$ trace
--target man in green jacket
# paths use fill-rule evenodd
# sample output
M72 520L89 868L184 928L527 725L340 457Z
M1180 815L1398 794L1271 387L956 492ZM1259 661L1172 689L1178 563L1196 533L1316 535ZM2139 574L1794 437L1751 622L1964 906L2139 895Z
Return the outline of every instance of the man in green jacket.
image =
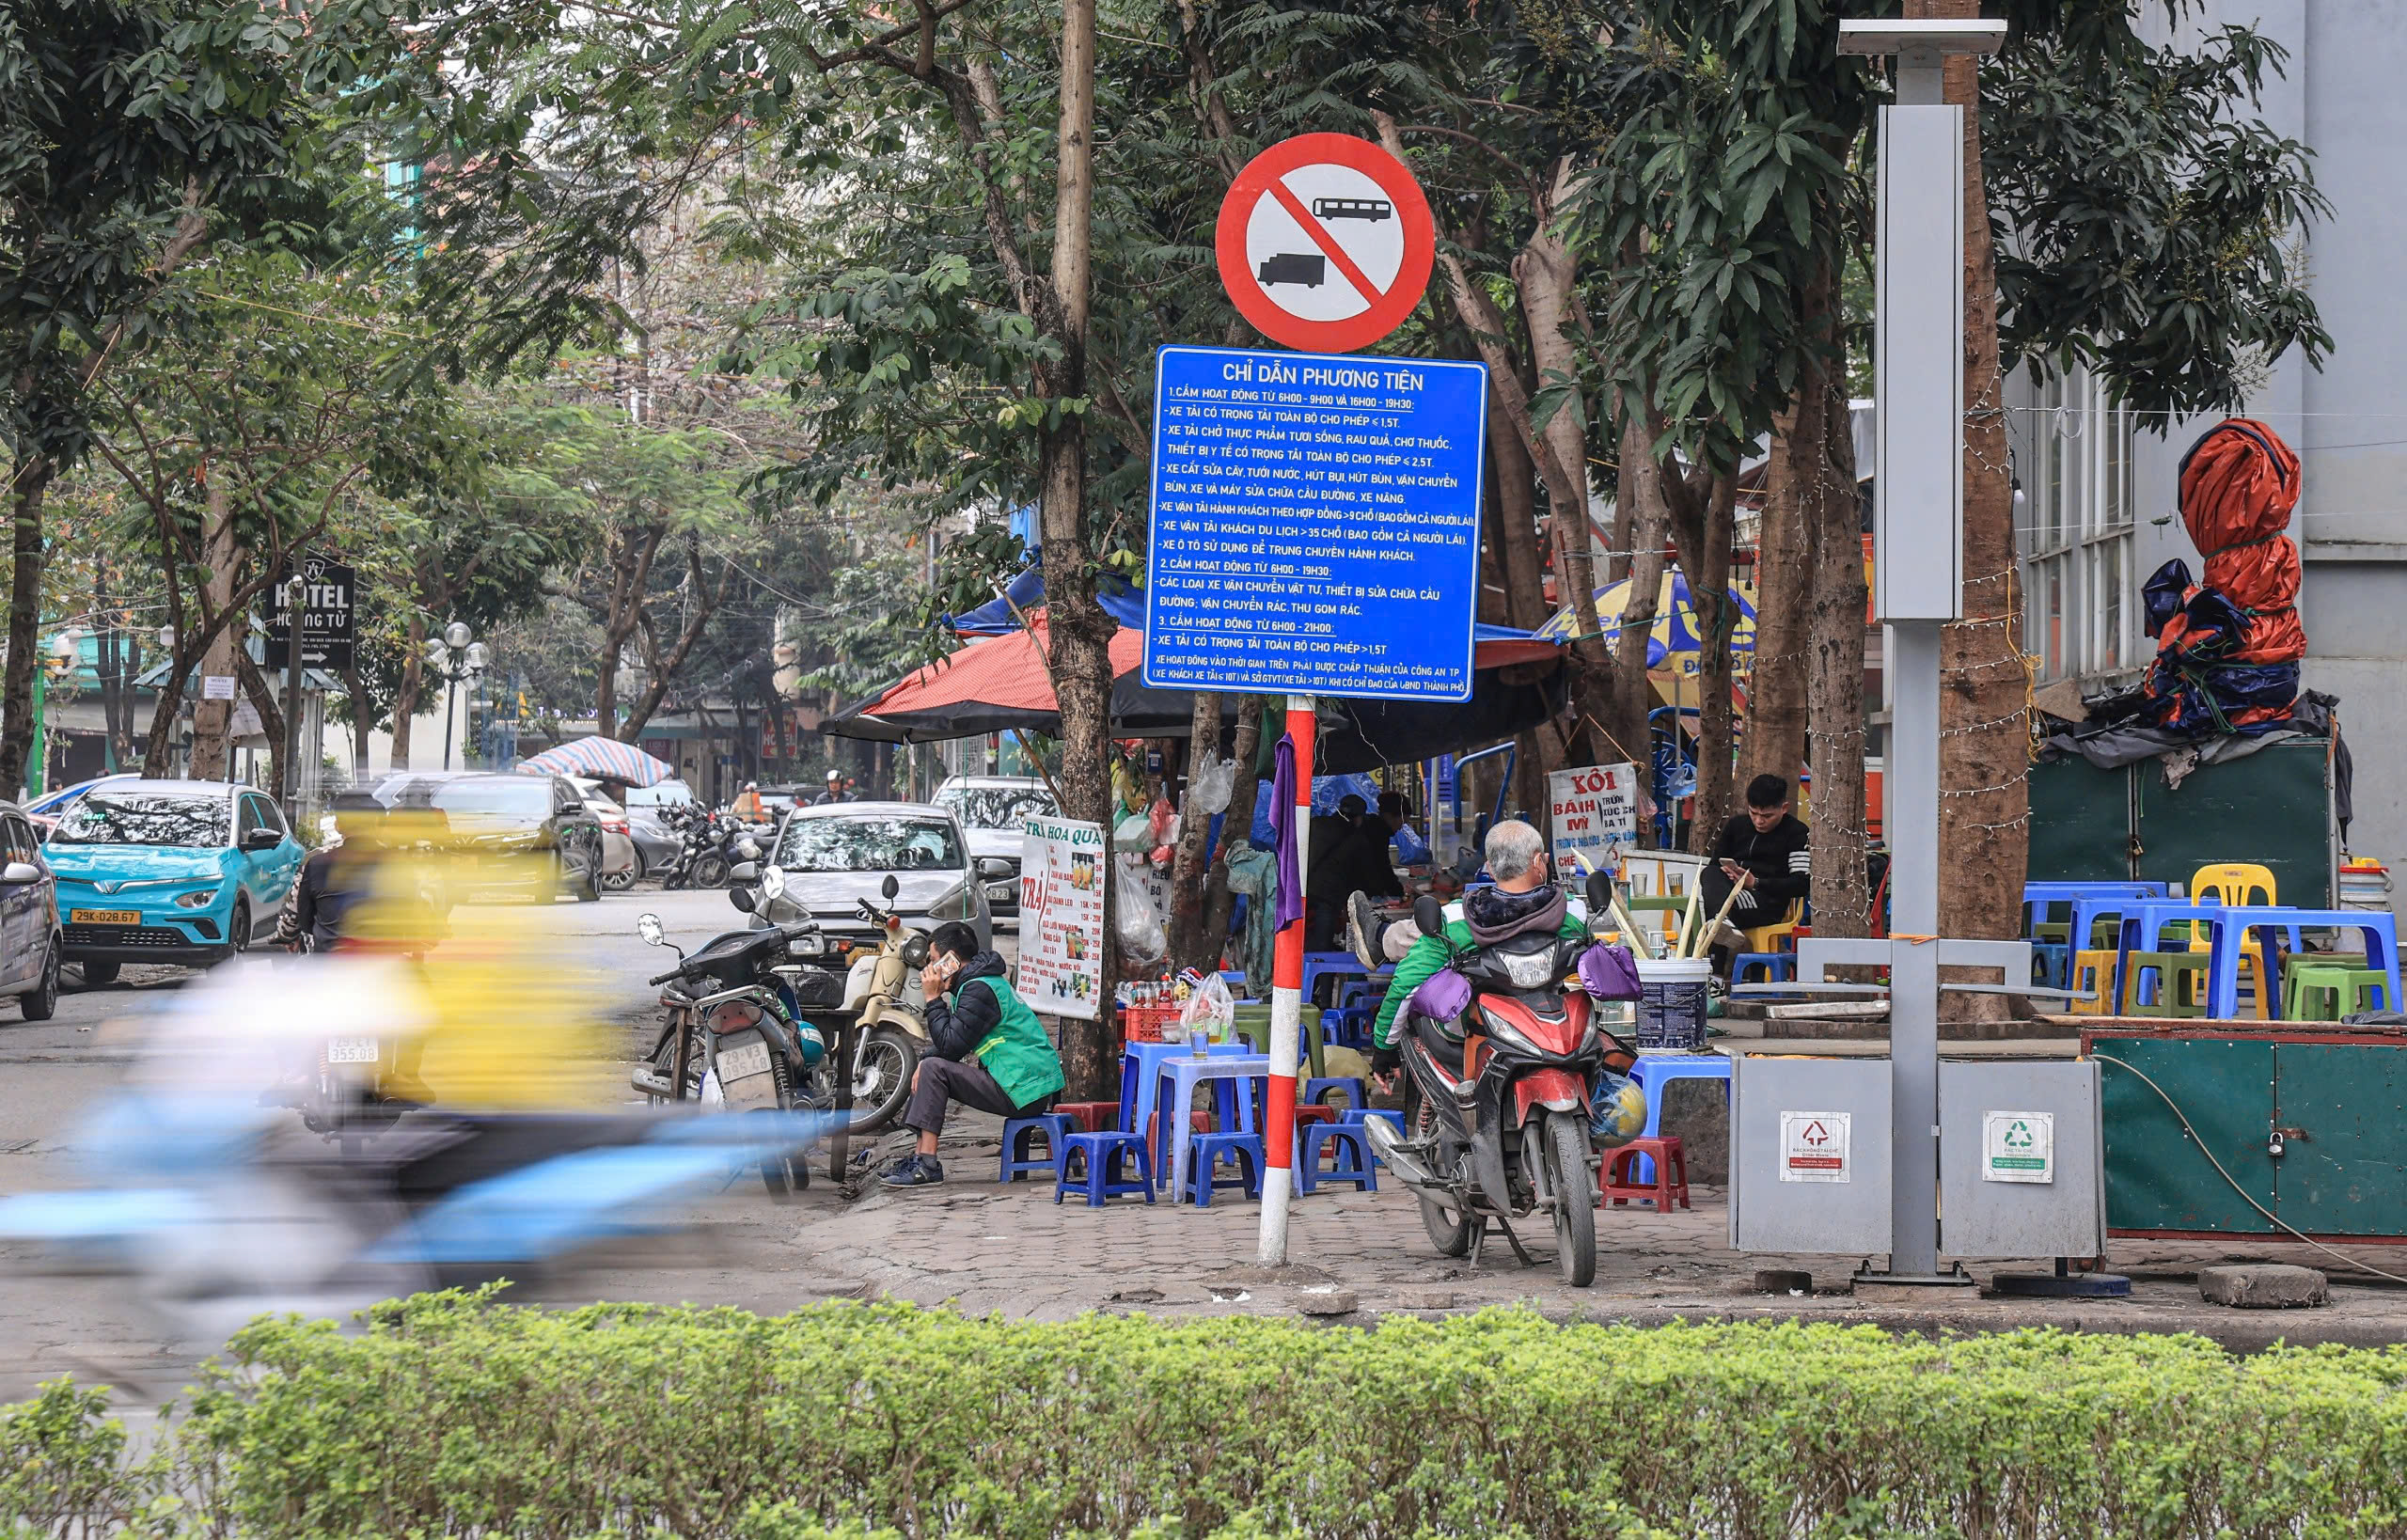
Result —
M1564 891L1550 881L1544 837L1529 824L1516 820L1500 823L1489 831L1485 847L1486 865L1494 886L1470 888L1463 902L1463 918L1447 922L1445 937L1419 936L1396 965L1374 1028L1373 1073L1382 1090L1392 1091L1401 1058L1393 1044L1396 1016L1418 986L1448 966L1454 954L1534 929L1548 929L1568 939L1586 939L1590 932L1584 920L1571 917Z
M902 1123L919 1134L915 1150L880 1176L885 1186L907 1188L937 1185L945 1178L936 1152L948 1106L953 1101L1007 1118L1031 1116L1050 1108L1066 1084L1061 1061L1035 1014L1014 991L999 954L980 949L975 933L965 923L941 925L930 937L930 958L921 974L933 1054L920 1060Z

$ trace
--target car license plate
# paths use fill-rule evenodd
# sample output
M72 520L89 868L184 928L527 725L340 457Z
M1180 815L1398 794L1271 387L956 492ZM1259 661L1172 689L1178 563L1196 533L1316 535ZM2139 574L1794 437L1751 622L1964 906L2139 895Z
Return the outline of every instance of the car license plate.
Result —
M765 1043L755 1042L721 1051L716 1058L716 1069L722 1084L752 1076L768 1074L770 1070L769 1050Z
M140 925L142 918L138 911L107 909L78 909L70 910L69 923L104 925Z
M327 1061L334 1063L370 1063L379 1061L378 1041L371 1037L338 1037L330 1040L327 1050Z

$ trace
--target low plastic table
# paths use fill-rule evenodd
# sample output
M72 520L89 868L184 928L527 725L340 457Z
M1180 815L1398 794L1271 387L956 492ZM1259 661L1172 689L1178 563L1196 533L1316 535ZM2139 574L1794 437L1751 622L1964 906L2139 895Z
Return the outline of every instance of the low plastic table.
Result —
M1208 1081L1262 1079L1268 1077L1271 1061L1266 1055L1218 1054L1200 1060L1188 1056L1161 1060L1156 1070L1156 1107L1171 1109L1160 1124L1159 1139L1168 1140L1168 1158L1156 1161L1156 1183L1167 1181L1173 1203L1178 1201L1183 1176L1189 1159L1192 1138L1191 1121L1186 1114L1191 1104L1195 1088ZM1252 1099L1245 1087L1237 1087L1235 1100L1238 1131L1252 1132Z
M1193 1050L1187 1043L1124 1043L1123 1076L1120 1101L1123 1131L1143 1135L1148 1118L1155 1110L1158 1065L1171 1059L1191 1059ZM1255 1052L1243 1043L1210 1045L1206 1052L1213 1057L1243 1057Z
M2399 1000L2400 979L2394 915L2383 911L2295 908L2277 906L2200 906L2190 915L2210 927L2211 946L2208 992L2208 1015L2214 1018L2230 1018L2237 1013L2238 955L2251 935L2276 929L2292 932L2308 928L2357 931L2366 940L2367 970L2383 973L2389 1000ZM2260 938L2264 966L2260 978L2276 990L2281 976L2274 941L2270 935Z
M2025 935L2034 935L2034 928L2054 905L2069 904L2084 897L2162 898L2167 896L2168 885L2159 881L2095 881L2044 880L2024 883ZM2075 950L2085 950L2084 942Z

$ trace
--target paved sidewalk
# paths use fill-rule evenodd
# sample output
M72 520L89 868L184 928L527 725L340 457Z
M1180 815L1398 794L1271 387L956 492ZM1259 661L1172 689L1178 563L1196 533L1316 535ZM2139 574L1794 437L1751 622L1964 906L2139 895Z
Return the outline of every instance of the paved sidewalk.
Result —
M1630 1208L1598 1211L1598 1277L1588 1290L1565 1287L1555 1270L1550 1229L1522 1237L1539 1265L1522 1266L1501 1236L1491 1236L1478 1264L1440 1257L1425 1236L1412 1194L1391 1182L1374 1195L1329 1187L1294 1203L1288 1276L1266 1277L1254 1267L1259 1205L1222 1198L1210 1210L1120 1198L1102 1210L1052 1202L1049 1183L995 1184L997 1120L956 1117L942 1152L950 1181L939 1188L870 1195L846 1207L821 1189L793 1240L815 1273L856 1281L864 1292L976 1312L1050 1321L1090 1311L1140 1311L1167 1317L1237 1312L1286 1314L1332 1301L1306 1291L1332 1286L1354 1294L1359 1322L1387 1312L1446 1312L1518 1302L1567 1319L1798 1318L1874 1324L1905 1330L1987 1330L2038 1324L2103 1331L2195 1331L2242 1350L2282 1340L2380 1345L2407 1341L2407 1289L2381 1283L2308 1247L2123 1240L2113 1245L2113 1265L2134 1279L2129 1299L2037 1300L1953 1294L1928 1302L1871 1301L1842 1293L1860 1258L1744 1256L1728 1249L1723 1189L1692 1187L1697 1208L1666 1216ZM2286 1261L2323 1268L2335 1281L2333 1305L2304 1311L2238 1311L2204 1304L2195 1284L2197 1268L2230 1261ZM1812 1296L1763 1295L1752 1287L1757 1268L1809 1270L1819 1287ZM1967 1264L1984 1286L1995 1271L2049 1272L2049 1261ZM2407 1257L2359 1248L2370 1265L2407 1275Z

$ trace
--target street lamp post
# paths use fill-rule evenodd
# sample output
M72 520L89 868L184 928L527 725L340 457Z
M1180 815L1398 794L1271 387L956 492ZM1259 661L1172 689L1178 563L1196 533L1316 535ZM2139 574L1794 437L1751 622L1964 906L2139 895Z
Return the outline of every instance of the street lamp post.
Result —
M428 642L424 660L446 684L446 718L443 768L448 771L452 755L457 687L461 683L480 678L486 667L486 651L482 643L473 641L473 630L464 621L455 621L447 624L440 638Z

